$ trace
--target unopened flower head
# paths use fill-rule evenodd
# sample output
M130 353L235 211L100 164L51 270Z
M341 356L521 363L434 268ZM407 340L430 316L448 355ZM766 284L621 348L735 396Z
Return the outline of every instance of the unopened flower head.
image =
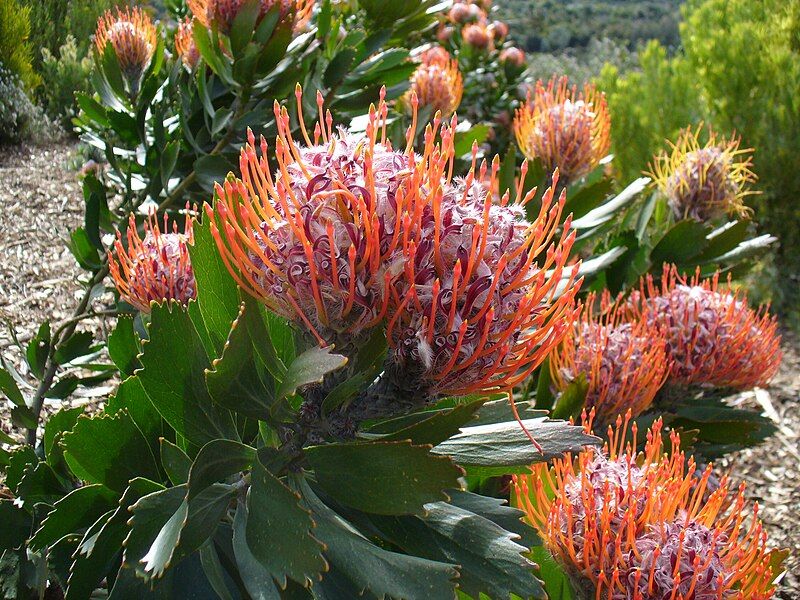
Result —
M606 156L610 148L610 120L605 96L592 85L586 84L580 93L575 86L569 87L567 77L558 78L554 77L546 84L537 80L533 95L529 93L527 102L517 110L513 126L520 149L530 159L539 159L547 171L557 167L567 182L572 182L587 174L599 164L600 160Z
M651 174L656 184L665 195L676 219L692 219L703 222L716 219L728 214L746 216L750 211L742 202L747 195L755 193L746 187L757 179L752 170L751 149L740 149L740 139L726 140L718 137L710 130L707 142L703 146L699 140L702 125L695 130L688 128L681 132L676 143L671 144L671 150L656 156L651 167Z
M403 278L396 284L388 335L393 359L407 376L415 378L420 389L429 394L461 394L511 388L523 381L567 331L575 315L572 299L581 282L576 281L577 268L565 267L574 238L569 217L557 237L565 197L555 200L553 187L544 192L538 217L531 223L526 220L524 206L536 192L523 194L520 186L512 203L508 191L495 203L492 191L498 188L499 159L477 166L477 144L473 148L473 166L465 179L452 178L454 118L449 127L442 127L438 134L442 144L434 143L437 133L435 124L425 131L425 151L409 184L419 191L414 204L408 205L403 244Z
M501 40L505 38L509 34L509 29L508 25L504 22L499 20L493 22L488 26L492 34L493 39L497 40Z
M434 111L441 111L443 117L449 117L458 107L461 101L463 92L463 80L456 60L450 57L449 53L443 48L437 46L428 50L420 56L421 62L417 69L411 77L410 84L410 89L405 98L405 104L411 107L410 96L416 93L420 106L431 107Z
M94 39L97 50L101 56L107 51L109 43L117 58L120 68L132 92L137 92L142 75L149 65L157 45L157 30L150 18L144 10L138 7L132 9L128 8L122 9L108 10L99 18Z
M525 62L525 55L524 51L516 47L509 47L502 50L499 56L500 63L509 64L517 68L524 66Z
M187 210L184 231L179 233L175 221L170 232L165 214L163 232L153 212L144 223L144 236L140 237L133 214L130 215L126 238L127 244L123 243L123 236L118 231L114 254L109 255L109 271L122 298L142 312L149 313L151 304L174 300L184 305L196 297L196 285L188 249L193 243L192 219Z
M187 0L188 6L195 18L204 26L208 28L215 27L222 33L229 34L233 25L235 18L246 4L246 0ZM295 31L302 29L310 20L314 6L314 0L259 0L260 4L259 20L265 16L273 7L278 6L281 20L291 19Z
M699 474L693 459L681 453L678 433L670 434L670 452L665 452L660 419L649 429L644 453L636 454L636 424L629 428L630 413L624 420L619 416L615 427L609 426L608 441L602 452L589 448L578 455L555 459L552 471L546 464L533 465L531 475L514 476L515 499L552 553L579 587L591 590L593 597L617 600L767 600L774 592L771 556L756 506L746 511L743 485L735 491L726 475L714 491L709 491L711 467Z
M464 26L462 30L462 37L465 43L477 49L490 49L493 45L493 34L489 27L483 23L471 23Z
M582 374L587 382L586 407L595 410L597 423L609 424L629 409L635 417L648 409L658 391L665 381L669 372L664 339L655 327L648 326L647 321L624 322L620 303L611 303L610 297L606 291L598 304L594 295L590 295L581 308L581 316L572 331L551 356L550 365L552 379L557 390L563 391Z
M455 2L448 13L448 17L451 22L461 24L476 20L484 16L483 10L475 4L462 2Z
M710 280L701 280L698 274L689 280L680 276L675 266L665 266L660 288L655 285L651 276L641 283L641 290L631 305L639 314L639 318L660 332L667 342L667 355L671 363L670 382L686 385L709 385L742 389L766 385L777 372L782 357L777 320L769 314L768 307L750 308L744 294L719 285L718 273Z
M351 338L382 321L389 303L388 286L403 266L396 251L400 243L400 222L405 191L401 184L409 172L409 154L393 150L386 137L387 108L382 96L378 107L371 107L366 134L352 134L343 129L334 129L330 113L323 111L323 98L318 94L319 119L310 138L302 116L300 87L296 92L303 140L293 140L288 110L275 104L278 135L275 144L277 168L273 176L266 159L267 141L262 137L258 146L252 131L240 157L241 179L229 180L215 189L218 199L214 208L206 207L222 257L242 288L282 315L299 322L323 343L338 342Z
M196 19L187 17L179 23L178 28L175 34L175 48L178 55L183 63L190 71L194 69L199 61L200 55L193 36L193 26Z

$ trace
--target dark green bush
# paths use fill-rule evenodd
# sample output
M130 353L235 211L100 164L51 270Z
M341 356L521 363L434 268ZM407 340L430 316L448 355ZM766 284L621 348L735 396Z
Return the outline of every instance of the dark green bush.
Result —
M69 130L71 118L77 115L77 105L75 97L75 92L88 92L90 88L90 81L92 62L88 56L81 55L75 39L72 35L68 35L65 42L56 54L51 53L47 48L42 48L42 58L41 71L44 84L39 91L39 97L46 112L52 119L60 121Z
M22 83L30 92L40 83L40 79L32 67L33 53L32 45L29 40L31 30L30 21L30 8L21 5L15 0L0 0L0 62L12 73L19 77Z

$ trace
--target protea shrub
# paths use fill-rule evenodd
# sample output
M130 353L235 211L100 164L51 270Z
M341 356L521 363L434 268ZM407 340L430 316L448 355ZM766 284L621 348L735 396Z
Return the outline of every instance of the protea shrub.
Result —
M691 219L702 222L715 220L726 215L747 216L751 211L743 203L745 196L755 193L747 187L757 179L751 168L752 164L752 149L740 149L740 139L734 137L730 139L719 138L711 130L704 145L699 141L702 126L694 130L688 128L682 131L675 143L670 143L671 149L656 156L651 167L651 177L666 197L676 219Z
M527 102L516 111L513 127L520 148L527 159L539 159L547 172L558 169L567 182L573 182L589 173L607 155L610 148L610 119L605 96L589 83L580 92L575 85L570 87L566 77L554 77L547 83L538 80L533 92L528 94Z
M612 301L607 290L599 300L593 293L582 303L580 315L573 328L550 358L551 377L556 391L563 392L580 376L585 377L587 387L585 401L586 408L595 412L595 422L601 424L613 423L618 416L628 411L635 417L648 409L669 373L665 339L656 327L646 321L625 321L624 304Z
M191 264L188 247L193 244L193 221L187 210L183 232L178 231L177 222L173 222L171 232L165 216L162 230L154 213L150 215L143 225L144 235L140 237L134 215L130 215L125 238L119 231L114 246L115 251L109 254L109 270L122 299L144 313L149 313L153 302L160 304L166 301L176 301L184 305L196 297L196 283Z
M108 10L99 18L94 40L97 51L100 56L111 50L116 56L121 71L131 94L135 95L138 91L143 74L150 64L157 45L157 30L149 16L143 9L137 7L121 9Z
M619 417L614 428L609 426L608 441L602 451L588 449L577 455L556 459L551 470L547 465L534 465L531 474L513 477L516 500L556 560L564 567L580 597L627 600L710 600L714 599L765 600L774 594L772 559L757 504L747 509L744 484L736 487L726 475L711 487L712 467L699 472L694 460L680 450L680 435L670 432L669 451L665 448L660 419L648 430L644 452L636 453L637 427L626 418Z
M676 267L665 265L660 286L656 285L650 275L642 281L640 292L635 295L630 305L647 326L656 330L666 339L667 356L671 364L669 379L670 383L684 386L699 385L739 389L747 389L768 384L779 368L782 356L777 319L769 314L768 305L754 309L749 307L744 292L734 290L729 285L720 285L718 272L710 279L702 280L698 274L691 278L681 276Z
M204 26L208 28L213 28L226 35L230 33L237 16L247 4L245 0L187 0L188 6L195 18ZM280 20L291 22L296 30L302 29L310 18L315 4L313 0L258 0L260 5L257 23L271 10L277 6Z

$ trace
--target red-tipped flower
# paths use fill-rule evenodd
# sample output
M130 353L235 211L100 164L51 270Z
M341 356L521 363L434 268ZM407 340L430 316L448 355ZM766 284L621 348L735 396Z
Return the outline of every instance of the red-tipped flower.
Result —
M278 135L275 144L277 168L273 176L266 159L267 141L262 137L258 148L252 132L240 156L241 180L230 180L216 187L217 202L214 209L206 206L220 252L240 286L278 313L301 323L322 342L338 341L343 334L352 337L382 321L388 307L388 285L403 266L395 253L400 243L400 221L406 192L401 185L409 172L411 152L395 152L386 138L387 103L371 107L366 135L349 134L345 129L334 129L330 113L323 112L323 98L318 94L319 117L311 140L302 118L301 91L298 85L297 100L303 139L299 142L293 139L288 111L275 104Z
M191 71L196 67L200 57L199 51L195 43L193 35L193 26L196 19L187 17L179 23L178 28L175 34L175 48L178 55L185 66Z
M186 0L189 8L196 19L205 27L215 27L222 33L229 34L233 25L234 20L246 3L246 0ZM295 31L302 29L308 22L311 17L314 6L314 0L259 0L260 4L259 20L265 16L274 6L278 5L281 19L291 19L294 27Z
M517 110L513 126L518 143L524 155L530 159L539 159L547 171L557 168L569 183L589 173L610 150L610 120L605 96L592 85L586 84L580 93L575 86L569 87L567 77L558 78L554 77L545 85L541 80L537 81L533 96L529 94L527 102Z
M670 435L671 452L665 453L659 420L648 431L645 452L636 454L636 425L628 432L629 416L617 420L616 429L609 427L609 440L602 453L592 449L556 460L551 471L545 463L533 466L531 474L513 477L517 504L526 512L529 522L537 529L550 553L564 566L574 583L593 597L614 600L766 600L774 594L771 554L758 512L758 505L747 511L743 484L736 491L726 475L714 491L709 490L710 466L700 475L693 460L680 452L680 437L674 432Z
M409 184L420 191L408 205L403 239L404 275L396 287L388 335L395 362L430 393L455 395L501 389L508 390L522 382L566 333L574 318L573 297L581 282L575 280L577 269L565 267L575 235L568 218L557 238L565 196L555 200L553 187L544 192L538 216L532 223L526 220L524 205L534 197L535 189L524 195L520 186L512 203L508 191L495 203L492 192L498 185L499 159L495 157L489 169L485 161L476 166L477 145L473 147L473 164L466 178L452 179L454 121L439 131L441 145L434 142L437 132L436 122L425 131L425 149Z
M99 18L94 39L97 50L101 55L106 52L109 42L116 55L120 68L128 83L131 90L135 92L138 88L142 75L149 65L157 44L157 29L145 11L138 7L131 9L127 8L123 10L118 8L114 11L108 10Z
M456 111L461 101L463 93L463 80L456 60L451 58L448 52L443 48L437 46L428 50L421 55L421 63L410 79L410 89L406 97L405 104L411 106L410 98L412 94L416 94L420 105L430 107L435 111L441 111L443 117L447 117Z
M193 244L192 218L187 213L184 232L178 233L177 223L173 223L172 232L168 232L167 218L165 214L163 233L153 212L144 224L144 237L139 237L134 216L130 215L126 237L127 245L123 244L123 236L118 231L114 254L109 255L109 271L122 298L142 312L149 313L151 303L175 300L184 305L196 297L196 284L190 260L188 247Z
M651 276L642 282L640 296L632 304L640 314L640 319L657 329L667 341L667 354L671 362L670 381L685 385L709 385L742 389L766 385L777 372L782 356L777 321L763 305L757 311L749 307L745 294L719 285L719 274L709 280L700 280L699 273L691 279L682 278L674 266L665 265L660 289L655 285Z
M740 149L740 139L734 138L730 140L720 139L711 130L706 145L700 145L699 136L702 126L693 131L690 127L681 132L676 143L670 143L671 151L657 155L651 168L651 176L665 195L677 220L689 218L702 222L716 219L726 214L747 215L750 211L743 203L743 198L756 192L747 189L747 185L756 181L756 176L750 169L752 162L750 153L753 149Z
M648 409L669 373L665 342L658 330L643 321L623 322L621 304L611 302L609 294L605 291L598 306L594 295L590 295L581 308L581 315L572 334L567 336L550 358L551 376L557 390L562 391L582 374L587 381L586 408L595 410L598 423L610 423L629 410L636 416Z

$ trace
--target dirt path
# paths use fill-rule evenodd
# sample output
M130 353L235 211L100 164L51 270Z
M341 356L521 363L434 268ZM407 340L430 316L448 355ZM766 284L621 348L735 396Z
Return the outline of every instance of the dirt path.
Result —
M55 322L67 317L76 303L81 287L76 278L84 275L64 245L70 229L81 224L83 212L83 201L75 171L68 168L75 155L75 145L62 145L46 148L0 148L0 322L0 354L15 365L20 365L20 355L5 323L12 325L21 343L30 339L39 323L48 316ZM785 355L781 370L768 391L744 393L737 401L760 407L779 424L780 431L762 446L739 453L726 461L735 469L734 477L746 480L750 496L759 502L772 546L791 549L787 575L777 595L782 600L797 600L800 596L800 411L800 339L797 335L785 334ZM99 389L90 394L67 400L68 404L97 404L108 390ZM0 421L7 430L10 422L7 402L0 399ZM61 402L47 402L45 409L51 412L60 408Z

